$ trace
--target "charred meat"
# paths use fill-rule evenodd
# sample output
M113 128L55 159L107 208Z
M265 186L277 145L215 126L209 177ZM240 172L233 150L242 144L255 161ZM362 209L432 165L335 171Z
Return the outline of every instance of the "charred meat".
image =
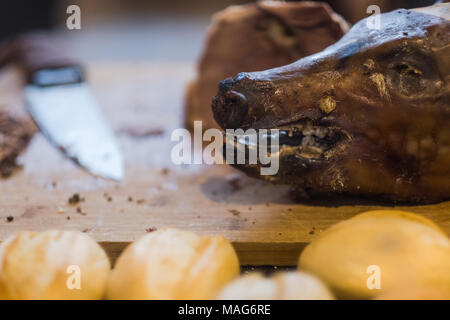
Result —
M30 119L22 119L16 118L2 112L0 112L0 177L5 178L10 176L17 167L16 160L20 153L25 149L36 130L36 128Z
M219 91L213 102L214 118L223 129L231 128L280 129L281 148L279 154L280 170L276 176L260 176L276 183L289 184L300 189L329 194L347 194L421 203L450 199L450 3L440 5L412 10L401 9L381 15L381 29L371 29L366 20L360 21L338 42L319 53L309 56L289 65L260 72L243 73L219 83ZM259 176L258 165L236 165L250 176Z

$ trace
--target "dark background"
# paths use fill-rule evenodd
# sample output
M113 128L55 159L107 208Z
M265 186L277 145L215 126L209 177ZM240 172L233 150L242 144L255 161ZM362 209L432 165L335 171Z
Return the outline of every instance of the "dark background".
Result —
M0 5L0 40L33 29L51 29L65 41L67 46L74 55L86 60L109 60L113 59L130 60L192 60L198 57L202 46L204 35L212 14L230 5L250 2L239 0L178 0L171 1L157 0L45 0L1 0ZM329 0L330 5L347 19L353 23L367 16L366 10L369 5L378 4L383 12L403 7L410 8L431 5L436 0ZM82 29L69 31L64 25L67 17L66 8L71 4L78 4L81 8Z

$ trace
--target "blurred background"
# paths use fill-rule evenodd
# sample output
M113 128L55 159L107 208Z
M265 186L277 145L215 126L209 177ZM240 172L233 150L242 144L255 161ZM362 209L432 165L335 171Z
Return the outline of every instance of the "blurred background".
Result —
M175 0L171 1L157 0L75 0L71 1L61 0L2 0L0 4L0 39L19 33L35 29L52 29L62 38L70 52L77 58L88 61L105 60L129 60L194 61L201 52L204 36L212 14L232 4L242 4L250 1L236 0ZM431 5L435 0L331 0L327 2L349 21L353 23L367 16L366 10L369 5L378 4L383 12L399 8L411 8ZM81 7L81 30L67 30L66 25L67 14L66 9L71 3Z

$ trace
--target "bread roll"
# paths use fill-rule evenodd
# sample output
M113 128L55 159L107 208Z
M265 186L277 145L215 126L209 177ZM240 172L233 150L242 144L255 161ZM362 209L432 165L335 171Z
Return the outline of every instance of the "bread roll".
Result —
M333 299L333 295L323 283L315 277L303 272L283 272L275 275L269 278L257 273L246 275L239 278L228 285L218 294L218 299L225 300L329 300Z
M339 297L356 299L373 298L391 290L406 289L412 287L440 291L450 292L450 242L448 237L436 224L420 215L406 212L390 210L380 210L367 212L337 224L321 234L305 248L299 259L299 268L317 276L325 282Z
M103 249L92 239L83 233L72 231L55 231L41 232L20 232L4 241L0 247L0 299L99 299L103 297L110 268L110 263Z
M420 286L410 287L407 285L395 289L389 290L375 297L378 300L450 300L450 291L443 288L428 288L425 286Z
M162 229L149 234L127 247L118 260L110 278L107 293L108 299L212 299L220 288L238 275L240 270L237 256L231 244L224 238L220 236L211 237L207 236L200 237L191 232L172 229Z

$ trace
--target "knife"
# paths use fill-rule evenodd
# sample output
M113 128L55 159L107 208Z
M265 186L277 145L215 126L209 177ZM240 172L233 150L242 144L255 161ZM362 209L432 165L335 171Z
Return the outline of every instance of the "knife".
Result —
M61 150L70 158L94 175L113 180L121 180L124 174L123 159L114 134L97 105L86 83L82 66L67 58L48 36L40 34L21 36L13 45L14 60L22 66L25 72L27 84L25 88L25 96L28 110L40 129L50 142Z

